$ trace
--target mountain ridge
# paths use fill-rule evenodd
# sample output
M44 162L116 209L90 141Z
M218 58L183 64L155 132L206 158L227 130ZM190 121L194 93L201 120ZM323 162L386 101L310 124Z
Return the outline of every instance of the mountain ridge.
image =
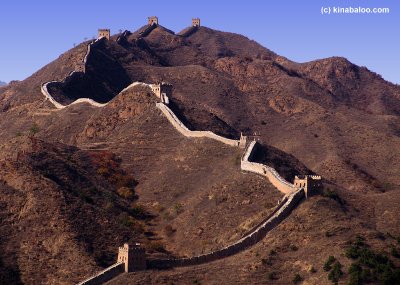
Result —
M83 209L96 209L97 203L115 202L132 210L120 216L104 207L91 219L101 224L105 233L115 228L118 235L98 233L99 239L93 238L93 229L84 227L65 231L67 236L80 233L79 243L69 237L65 241L75 245L67 271L73 275L68 280L61 267L42 268L50 277L37 273L30 279L31 268L27 266L26 252L18 251L18 240L12 240L15 222L29 225L30 219L15 220L13 215L2 227L9 233L4 242L10 250L0 256L0 260L27 285L54 281L60 284L77 281L114 261L116 250L130 229L154 256L191 256L223 246L260 221L260 214L269 211L279 198L272 186L261 179L240 173L236 164L241 154L215 142L199 139L192 140L182 137L155 108L155 96L139 86L120 93L123 88L135 81L150 83L167 81L173 84L172 109L192 130L207 130L237 139L241 132L262 141L262 145L257 154L257 160L277 168L289 182L298 171L310 170L330 181L323 195L310 198L258 245L251 249L221 262L176 271L135 273L123 276L111 284L132 284L137 281L152 284L167 283L176 279L187 284L197 279L224 284L246 281L256 284L290 282L294 272L298 272L313 284L329 284L323 266L328 255L335 255L347 269L351 261L339 254L356 234L364 235L373 249L389 252L390 246L400 234L396 201L400 201L399 182L399 88L388 83L368 71L339 57L306 63L292 62L237 34L225 33L202 27L184 37L157 26L143 38L136 32L113 35L110 41L102 40L88 57L85 73L77 74L51 90L61 102L68 103L80 96L111 102L103 107L95 107L83 102L57 111L40 92L41 85L52 80L61 82L73 71L79 69L85 56L89 42L83 43L68 51L24 81L11 84L0 90L0 149L3 158L14 155L14 145L29 145L29 157L11 165L4 160L0 178L6 191L0 214L5 217L20 210L11 200L23 202L25 198L12 193L37 193L34 187L25 187L18 177L27 169L24 177L35 177L48 195L71 195L73 189L82 189L82 194L72 198L73 204L64 206L69 213L83 204ZM116 166L135 179L134 198L104 182L104 188L95 193L84 181L96 179L100 181ZM90 165L93 177L81 170L86 168L83 157L91 153L117 158L107 163ZM49 244L47 235L39 232L31 238L39 244ZM63 171L65 164L82 175L80 181L75 181L69 172ZM134 218L133 213L150 213L144 220ZM66 256L52 248L50 252L62 260ZM63 216L64 223L75 224L73 217ZM268 272L275 272L278 280L267 280ZM43 255L39 255L35 263L48 259ZM307 270L311 266L318 268L316 274ZM10 276L0 270L0 275L14 281ZM56 174L53 178L45 169L51 169ZM45 197L35 196L41 204ZM16 263L10 256L20 256ZM84 261L78 258L80 252L84 255ZM37 140L38 149L30 142ZM56 186L47 187L46 180ZM105 246L97 248L101 239ZM44 218L41 211L36 219Z

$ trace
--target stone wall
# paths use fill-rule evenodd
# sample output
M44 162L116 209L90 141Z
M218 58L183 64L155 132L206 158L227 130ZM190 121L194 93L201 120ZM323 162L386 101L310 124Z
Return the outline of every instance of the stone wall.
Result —
M228 145L238 147L239 145L239 140L234 140L222 137L210 131L192 131L190 130L180 121L169 107L162 103L157 103L156 105L162 112L167 118L169 121L175 128L177 130L183 135L187 137L198 138L204 138L204 137L213 139Z
M78 285L99 285L104 283L114 278L118 275L124 272L124 263L122 262L118 262L120 263L116 263L109 267L101 271L96 274L77 284Z
M265 237L268 232L269 232L287 217L291 211L299 202L304 196L304 191L301 189L285 197L270 216L269 216L259 225L242 238L235 243L216 251L201 255L188 258L166 259L161 259L149 260L147 264L148 268L156 268L161 269L166 268L186 266L197 265L210 262L233 255L255 244Z
M144 30L139 33L140 38L141 37L145 37L158 26L156 25L149 25L151 26L147 26Z
M288 182L278 174L274 168L259 163L251 162L250 161L254 149L257 143L256 141L252 141L248 146L242 158L241 163L241 170L251 172L261 175L265 177L281 192L286 195L292 193L294 190L294 185Z
M57 81L51 81L45 83L41 85L41 91L42 93L46 98L48 100L58 109L62 109L70 105L84 102L97 107L102 107L106 105L106 104L99 103L91 99L87 98L81 98L75 101L68 105L63 105L56 101L52 96L48 90L48 85L56 83L60 83ZM91 48L98 43L101 39L96 39L98 40L93 41L88 44L86 53L82 62L83 63L78 66L77 70L75 70L71 72L64 78L62 82L64 82L75 73L80 72L86 73L86 64L91 51Z
M194 33L198 30L198 26L193 26L189 28L183 32L184 33L178 34L182 37L188 37Z

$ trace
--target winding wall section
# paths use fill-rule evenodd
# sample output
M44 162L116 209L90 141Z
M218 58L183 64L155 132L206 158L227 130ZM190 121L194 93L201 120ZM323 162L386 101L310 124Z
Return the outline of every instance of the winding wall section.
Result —
M42 83L41 90L42 94L44 95L46 99L50 102L58 109L62 109L74 104L83 103L87 103L93 106L98 107L102 107L106 105L108 103L99 103L89 98L80 98L76 100L70 104L66 105L64 105L56 101L53 97L48 90L48 87L50 84L59 83L58 81L51 81L43 84ZM69 77L71 77L74 73L81 72L85 73L86 71L86 65L89 55L94 44L95 44L103 38L100 38L88 44L86 53L83 60L82 67L80 67L76 70L71 72L66 76L62 82L63 83L67 81Z
M164 259L148 260L148 268L156 268L160 269L165 268L187 266L203 264L233 255L255 244L265 237L265 235L279 224L283 220L288 216L291 211L304 196L304 191L301 189L284 198L275 210L266 220L253 230L235 243L213 252L188 258Z
M159 108L166 117L168 120L175 128L177 130L183 135L186 137L197 138L207 137L218 141L231 146L239 146L240 141L238 140L234 140L222 137L210 131L192 131L187 128L177 117L169 107L163 103L156 103L157 108Z
M278 174L278 172L273 168L263 164L252 162L250 160L257 143L256 141L252 141L248 146L242 158L241 163L241 170L255 173L261 175L265 177L281 192L286 195L292 193L294 190L294 185L288 182Z

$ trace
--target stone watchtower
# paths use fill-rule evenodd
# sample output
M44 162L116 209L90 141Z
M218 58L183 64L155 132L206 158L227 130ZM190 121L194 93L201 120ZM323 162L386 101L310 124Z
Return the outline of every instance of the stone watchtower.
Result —
M110 38L110 29L98 29L98 39L105 37L108 41Z
M192 26L195 27L200 27L200 18L192 18Z
M315 175L306 175L302 176L295 176L294 183L295 190L296 189L304 188L306 198L313 195L317 193L318 190L322 188L321 176Z
M239 147L241 148L245 148L247 143L247 136L243 136L243 135L241 132L239 143Z
M126 242L123 247L119 247L117 262L123 262L125 265L125 272L130 272L134 271L145 270L146 268L146 264L145 249L142 247L137 243L130 247Z
M150 16L152 17L148 17L148 24L149 26L154 25L158 25L158 17L156 16Z
M172 93L172 84L171 84L164 82L160 82L162 83L152 84L151 87L152 90L159 99L160 97L161 102L168 104L169 102L169 98L171 97Z

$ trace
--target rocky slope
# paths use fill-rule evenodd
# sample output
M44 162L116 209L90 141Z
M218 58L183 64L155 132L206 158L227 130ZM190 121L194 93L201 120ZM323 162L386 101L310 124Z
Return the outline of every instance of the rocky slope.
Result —
M207 265L164 272L144 272L123 276L111 284L158 284L202 282L208 284L288 284L297 272L310 284L329 284L323 265L329 255L335 255L345 267L345 272L353 261L343 256L348 244L358 234L363 235L372 249L390 255L400 231L398 211L400 162L399 142L400 88L384 80L364 67L358 67L339 57L299 64L282 57L242 36L201 27L185 38L159 26L142 39L138 32L128 33L117 42L118 35L98 42L89 55L85 73L78 73L66 80L68 74L82 65L88 42L79 45L22 82L14 82L0 89L1 198L0 203L2 234L0 264L0 280L10 284L67 284L78 281L92 272L113 262L117 247L124 241L142 240L151 255L191 255L215 249L236 239L269 212L280 196L269 183L256 176L241 174L238 167L241 152L207 139L184 139L155 108L156 97L145 87L137 87L116 95L132 81L155 82L165 80L174 85L172 108L191 129L208 130L236 139L241 132L257 137L264 144L257 152L256 160L273 166L289 181L298 173L317 173L327 179L323 197L314 197L303 204L259 245L236 256ZM52 85L49 91L65 105L82 96L110 104L100 109L81 103L57 112L39 91L43 82L60 81ZM135 195L108 180L115 174L130 176ZM26 238L16 234L22 229L29 229ZM89 164L90 159L93 155L97 162ZM352 278L346 273L341 280ZM46 213L53 213L50 221Z

